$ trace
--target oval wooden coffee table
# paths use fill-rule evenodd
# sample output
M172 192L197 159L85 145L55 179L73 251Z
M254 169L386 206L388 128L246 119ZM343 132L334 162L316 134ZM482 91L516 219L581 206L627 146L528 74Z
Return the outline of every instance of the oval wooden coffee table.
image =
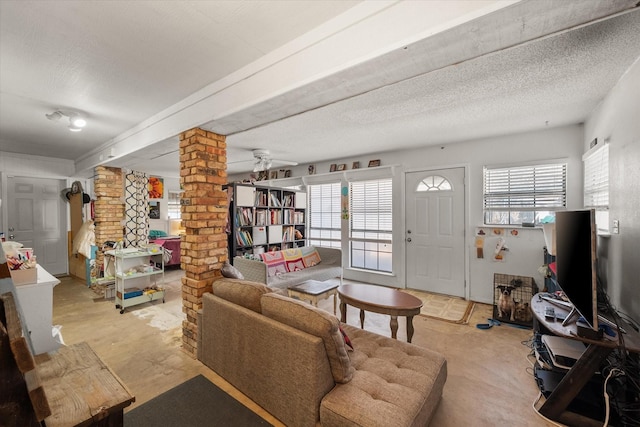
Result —
M381 314L391 315L391 319L390 323L392 338L397 339L398 320L397 316L406 316L407 322L407 340L410 344L414 333L413 322L413 317L419 313L423 303L419 298L396 289L376 285L356 284L343 284L338 289L338 293L340 297L341 321L346 324L347 310L346 306L349 305L360 309L360 318L361 328L364 329L365 310Z

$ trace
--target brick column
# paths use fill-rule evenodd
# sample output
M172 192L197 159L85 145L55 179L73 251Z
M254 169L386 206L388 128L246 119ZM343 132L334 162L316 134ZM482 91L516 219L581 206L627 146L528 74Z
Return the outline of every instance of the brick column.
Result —
M183 323L183 348L193 356L197 355L197 312L202 306L202 295L206 292L211 292L214 279L220 277L220 270L224 262L228 257L225 228L228 210L227 197L221 186L227 183L226 162L226 137L196 128L184 132L180 136L180 170L183 193L181 201L181 211L182 223L186 231L181 244L181 267L185 272L182 282L183 311L186 315L186 319Z
M124 204L123 199L123 177L121 169L101 166L95 167L94 189L96 197L95 206L95 238L98 249L96 256L96 263L102 268L104 261L104 255L101 250L105 241L120 241L123 237Z

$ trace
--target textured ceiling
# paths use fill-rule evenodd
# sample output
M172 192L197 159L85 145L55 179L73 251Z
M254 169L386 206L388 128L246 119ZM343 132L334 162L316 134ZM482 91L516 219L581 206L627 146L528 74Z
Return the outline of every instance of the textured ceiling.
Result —
M640 56L640 13L635 12L623 16L447 67L273 123L228 137L229 145L248 147L261 146L261 141L267 141L270 147L289 160L303 161L307 158L336 158L357 155L363 152L361 143L366 141L367 151L373 153L538 129L582 122L624 73ZM298 153L288 148L299 143L299 135L304 135L304 153Z
M227 135L229 174L251 169L250 161L252 148L268 148L275 157L302 163L327 161L338 158L518 132L582 122L640 55L640 12L615 13L634 6L633 0L602 2L532 0L511 3L497 2L496 10L438 32L433 32L388 50L380 45L380 53L301 84L201 123L186 120L182 129L199 126ZM0 1L0 151L19 152L77 160L111 144L126 153L107 164L178 177L177 140L170 134L158 143L140 149L128 143L127 135L144 134L147 121L173 106L175 112L186 111L193 95L248 65L258 63L276 49L308 36L308 32L335 18L346 21L350 7L364 5L356 1L183 2L37 1ZM80 133L69 133L63 124L46 120L43 115L59 108L79 110L87 115L91 126ZM382 19L399 4L392 1L366 5L380 9L370 17ZM359 24L356 20L343 26L345 34ZM463 7L477 6L475 2L457 2Z
M209 84L254 61L354 5L355 1L45 1L2 0L0 7L0 150L45 155L73 160ZM71 134L63 124L47 121L43 116L57 109L80 111L89 117L90 127L79 133Z

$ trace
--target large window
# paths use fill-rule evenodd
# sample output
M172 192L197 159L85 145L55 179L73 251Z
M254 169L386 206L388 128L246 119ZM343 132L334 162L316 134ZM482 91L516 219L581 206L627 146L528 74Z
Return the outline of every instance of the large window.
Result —
M387 179L350 182L350 228L349 233L350 267L392 273L392 179Z
M566 164L561 162L556 164L548 164L507 167L484 168L484 220L486 224L520 225L524 223L539 223L547 216L554 215L555 211L566 207Z
M308 185L309 209L308 217L309 219L309 229L308 240L310 245L329 247L341 248L341 229L340 182L326 184L314 185Z

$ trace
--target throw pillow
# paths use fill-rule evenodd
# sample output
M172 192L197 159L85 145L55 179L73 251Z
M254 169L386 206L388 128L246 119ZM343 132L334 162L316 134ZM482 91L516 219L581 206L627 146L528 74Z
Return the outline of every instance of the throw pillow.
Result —
M286 268L288 272L298 271L305 268L302 258L302 252L300 248L294 248L292 249L287 249L282 251L283 253Z
M263 295L261 299L262 313L266 316L312 335L322 338L326 350L334 380L338 383L348 383L352 378L355 370L350 361L343 336L340 332L338 319L333 315L304 302L271 293Z
M221 273L223 277L244 280L244 276L243 275L239 270L229 263L227 260L221 270Z
M161 230L150 230L148 235L149 239L154 239L168 236L167 233Z
M321 259L319 254L317 250L314 246L309 246L301 248L302 254L302 258L305 268L308 268L316 265L320 263Z
M346 333L343 329L342 326L339 326L339 329L343 337L344 341L347 346L351 348L352 352L354 349L354 348L350 339Z
M261 296L271 291L266 285L260 283L235 279L222 278L213 282L212 290L214 295L231 302L261 314Z
M287 273L284 257L282 251L272 251L260 254L262 261L266 264L267 268L267 274L269 277L273 277L283 273Z

